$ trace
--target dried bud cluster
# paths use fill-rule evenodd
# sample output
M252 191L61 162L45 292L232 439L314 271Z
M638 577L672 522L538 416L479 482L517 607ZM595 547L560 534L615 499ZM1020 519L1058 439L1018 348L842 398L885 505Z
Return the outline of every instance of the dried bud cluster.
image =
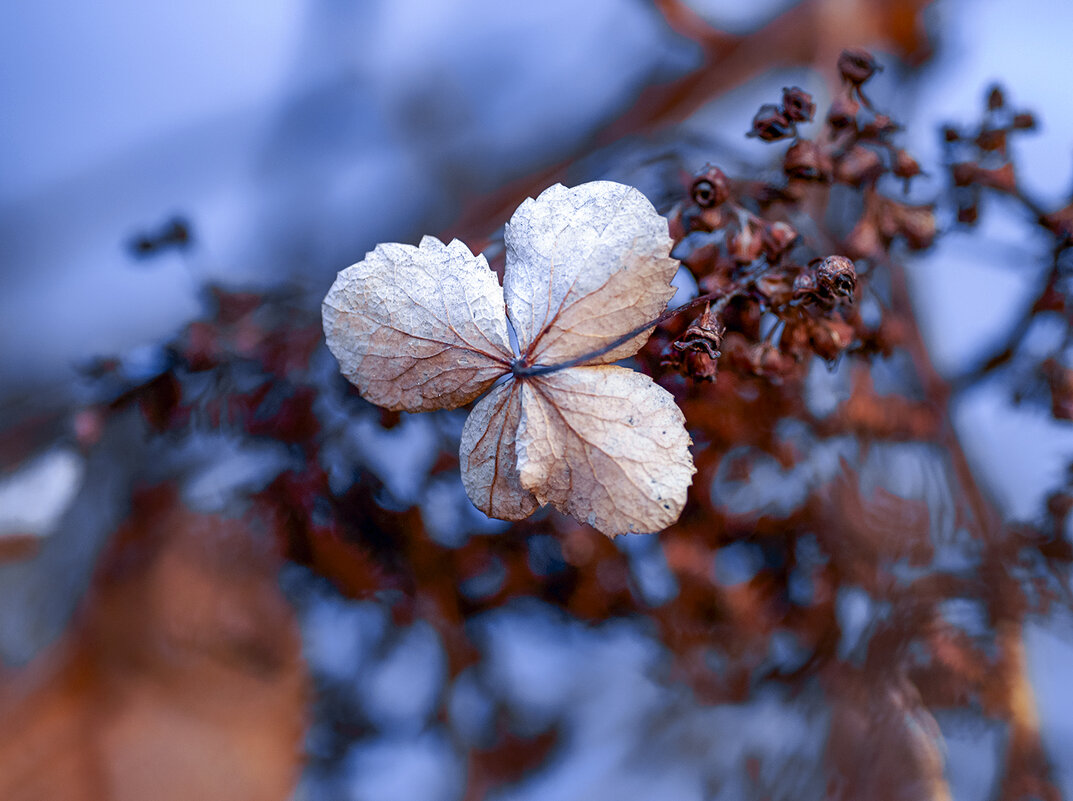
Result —
M817 110L811 96L799 87L785 88L779 103L764 104L755 116L750 135L768 143L794 137L782 157L784 184L736 182L711 165L696 175L690 187L689 200L671 214L670 232L680 243L675 252L693 273L702 292L721 299L681 333L658 338L663 364L697 380L711 380L720 370L782 382L803 375L811 355L832 361L853 347L869 353L889 353L897 326L886 320L871 328L864 326L854 304L859 276L853 259L874 259L887 252L896 239L917 250L930 246L937 234L933 206L905 204L879 191L884 179L907 183L922 173L919 163L891 140L900 128L890 117L876 112L861 88L880 69L872 56L864 50L849 50L838 61L844 85L825 116L825 127L816 138L799 138L796 125L814 119ZM819 201L817 185L838 183L861 193L861 212L844 239L845 256L811 252L803 263L794 258L806 250L791 222L810 198Z
M1011 109L1001 87L993 85L986 94L984 116L978 124L966 130L947 125L942 131L946 162L953 187L958 221L967 225L974 225L979 216L979 206L983 190L989 189L1013 196L1021 195L1010 147L1010 136L1034 129L1037 125L1032 114Z
M770 142L797 136L796 123L811 122L815 113L815 105L810 94L797 87L785 87L780 104L763 104L753 119L751 130L746 135Z
M701 289L719 299L676 336L657 338L662 367L678 371L696 381L714 381L721 369L778 383L803 375L812 354L829 361L837 358L859 338L856 315L851 311L857 284L856 268L850 258L835 255L802 264L792 258L800 234L785 220L768 218L748 207L757 207L754 187L732 185L723 172L710 166L696 176L690 187L690 202L679 206L672 215L670 229L680 241L690 234L703 234L702 244L681 243L685 253L677 252L696 278ZM764 314L771 314L781 321L780 335L773 339L762 334Z
M871 258L888 249L895 238L900 238L913 250L930 247L935 235L934 209L930 206L909 206L877 191L886 177L896 178L907 189L912 179L922 174L918 161L891 140L900 128L889 116L876 112L861 87L878 69L873 57L864 50L845 51L838 65L845 83L828 110L824 130L814 139L797 138L784 153L782 167L787 182L782 186L766 186L754 196L762 206L803 201L810 194L812 185L834 183L865 191L863 212L845 242L852 258ZM790 132L797 114L811 118L816 111L810 97L800 89L785 90L781 106L765 105L754 121L754 135L769 142L783 137L780 132ZM976 182L1004 186L1013 178L1005 173L979 174L976 168L962 168L956 180L966 184Z

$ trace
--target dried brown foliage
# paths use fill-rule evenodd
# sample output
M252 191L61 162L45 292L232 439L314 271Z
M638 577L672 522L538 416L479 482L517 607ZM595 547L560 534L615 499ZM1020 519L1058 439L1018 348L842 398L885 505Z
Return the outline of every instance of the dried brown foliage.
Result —
M65 637L44 657L52 667L46 675L28 670L0 686L0 797L14 801L37 799L286 799L298 775L294 755L300 747L308 701L306 674L294 615L274 583L280 560L260 547L254 534L243 522L189 512L170 488L141 491L130 515L101 562L84 610Z

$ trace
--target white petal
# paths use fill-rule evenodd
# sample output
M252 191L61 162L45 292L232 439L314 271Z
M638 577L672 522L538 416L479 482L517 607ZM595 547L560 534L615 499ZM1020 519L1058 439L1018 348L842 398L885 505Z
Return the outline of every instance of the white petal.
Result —
M694 470L683 416L671 394L644 375L618 366L594 366L567 369L522 381L522 414L518 431L517 458L521 485L532 492L540 504L548 503L609 535L661 531L676 521L683 509Z
M608 181L597 181L570 188L555 184L534 200L526 200L513 215L504 235L507 249L504 285L508 314L518 336L520 351L529 364L557 364L604 347L661 314L675 291L670 284L679 263L668 256L672 245L667 224L641 192L628 186ZM589 363L609 363L635 353L648 338L648 330Z
M400 244L381 244L362 261L340 272L323 303L323 322L328 345L340 364L343 373L367 400L390 409L420 411L464 405L482 393L508 369L512 356L507 335L502 289L483 256L476 256L457 239L446 246L434 237L425 237L418 247Z
M470 500L487 515L498 518L512 520L522 519L531 515L538 505L533 495L520 484L517 464L515 443L521 411L521 388L514 379L509 380L494 388L476 404L465 424L460 445L460 465L463 483Z

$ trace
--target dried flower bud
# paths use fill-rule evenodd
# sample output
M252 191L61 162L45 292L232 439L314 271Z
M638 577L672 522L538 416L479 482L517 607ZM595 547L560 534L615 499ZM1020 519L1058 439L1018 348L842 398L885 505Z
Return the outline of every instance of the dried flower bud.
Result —
M976 203L960 206L957 211L957 222L971 225L976 223L978 219L979 211L978 207Z
M685 253L681 258L682 263L688 267L695 276L705 275L711 271L718 259L719 253L719 244L715 242L707 242Z
M783 87L782 108L785 115L789 120L797 122L810 122L813 118L816 108L811 95L798 87Z
M828 110L827 121L830 126L837 130L856 127L856 118L859 111L859 103L851 97L843 94L838 96L832 103Z
M855 267L851 260L843 256L828 256L820 262L815 271L817 286L820 291L833 297L852 297L855 290L857 281Z
M886 221L890 227L884 226L884 233L889 237L899 234L903 236L910 249L919 250L929 247L934 241L937 231L933 205L912 206L889 201L886 205Z
M789 275L780 271L767 271L755 280L754 288L764 299L769 307L781 307L793 299L793 286Z
M1027 113L1018 113L1013 117L1012 124L1012 128L1019 130L1033 130L1036 126L1036 121L1034 115Z
M844 241L847 252L854 258L871 258L882 252L885 248L885 244L880 236L878 227L873 219L864 214Z
M810 348L808 328L808 324L811 318L787 320L779 336L778 345L782 352L792 356L797 361L803 360Z
M662 366L672 368L696 381L713 381L717 375L723 334L725 330L711 313L709 303L701 315L693 321L687 329L672 345L673 349L662 362Z
M788 249L798 237L797 231L791 226L785 222L777 221L763 227L762 237L763 245L763 251L770 261L774 261Z
M852 343L854 336L853 328L843 320L835 318L822 318L809 320L809 343L815 353L826 361L832 361L840 356L845 349Z
M945 126L942 130L943 139L947 142L955 142L960 140L961 136L958 130L951 126Z
M794 124L784 113L780 107L773 104L763 104L753 119L751 131L746 135L758 138L764 141L775 141L793 136L796 132Z
M952 165L951 170L951 176L956 186L968 186L974 183L979 168L973 163L967 162L963 162Z
M728 244L728 253L740 264L748 264L753 262L761 255L763 248L763 236L759 221L751 219L734 234L730 238Z
M802 273L795 277L793 284L793 294L795 299L805 299L810 298L816 295L818 291L818 287L815 276L811 273Z
M673 367L683 374L695 381L704 382L714 381L718 374L718 357L714 357L705 352L697 352L691 351L677 355L677 358L664 361L662 365Z
M716 317L711 314L710 304L707 304L703 313L694 320L682 335L673 344L674 349L680 352L702 352L714 359L719 357L722 340L725 330Z
M1007 139L1006 131L1001 129L988 129L980 132L976 139L976 144L981 150L988 151L998 151L1006 149Z
M876 140L901 130L901 126L887 115L881 114L875 114L873 119L862 127L860 133L862 138Z
M1017 183L1013 164L1009 162L999 167L992 169L977 168L975 178L976 183L1004 192L1015 194L1017 190Z
M866 50L858 48L849 48L842 51L837 62L837 66L843 80L854 85L859 85L867 81L881 68L875 60L871 53Z
M703 208L712 208L725 202L729 197L729 185L727 177L723 171L717 168L708 166L703 172L697 175L691 187L691 197L695 203Z
M918 162L904 150L898 150L895 155L893 169L895 175L908 180L920 174L921 170Z
M868 183L872 183L882 175L885 169L882 160L876 152L870 148L855 144L835 165L835 177L837 181L853 186L858 186Z
M991 169L983 168L974 163L968 162L962 162L951 166L951 176L956 186L962 186L979 185L1010 193L1015 193L1017 189L1013 164L1008 162L997 168Z
M988 90L987 103L987 108L991 111L995 111L1004 107L1005 103L1005 98L1002 89L998 85L994 85Z
M776 383L793 370L796 364L793 358L786 355L770 343L750 343L737 332L727 335L725 349L726 353L725 362L735 371L742 374L766 377Z
M832 168L831 162L825 151L812 140L802 139L790 146L784 157L784 171L788 177L803 180L826 182L830 180Z
M726 224L728 217L724 212L722 205L709 208L694 207L699 212L692 222L692 229L711 232L721 228Z

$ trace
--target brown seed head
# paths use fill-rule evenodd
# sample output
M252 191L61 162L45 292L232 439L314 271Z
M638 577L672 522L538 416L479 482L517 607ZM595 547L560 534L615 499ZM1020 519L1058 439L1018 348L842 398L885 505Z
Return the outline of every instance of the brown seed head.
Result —
M1019 130L1033 130L1036 126L1036 121L1034 116L1030 113L1019 113L1014 116L1012 122L1012 128Z
M856 288L857 278L854 264L851 260L843 256L834 255L823 259L816 268L815 272L817 285L820 291L834 297L852 297Z
M717 374L720 350L725 329L711 313L709 304L701 315L693 321L684 333L672 344L673 350L668 358L663 361L664 366L673 368L696 381L713 381Z
M970 186L976 179L979 169L976 164L969 162L963 162L952 165L951 170L951 176L956 186Z
M882 161L878 154L870 148L855 144L837 163L835 169L835 177L837 181L853 186L858 186L868 183L872 183L882 175L885 169Z
M832 166L829 158L823 149L812 140L801 139L790 146L784 157L784 171L788 177L803 180L827 182L831 177Z
M725 329L711 312L709 303L701 315L694 320L682 335L673 344L674 349L680 352L690 351L697 352L703 352L712 358L718 358Z
M856 118L859 111L859 103L853 98L844 94L838 96L832 103L828 110L827 121L832 128L839 130L856 127Z
M677 363L678 369L693 380L701 382L712 382L717 377L719 360L717 356L712 356L707 353L691 351L681 355Z
M753 119L752 127L747 136L759 138L764 141L776 141L794 136L796 131L793 121L787 117L782 108L773 104L763 104Z
M834 318L821 318L809 321L809 342L814 352L826 361L831 361L835 359L852 343L854 334L852 326L840 319Z
M970 225L974 224L978 221L979 211L978 206L974 203L958 207L957 216L958 222Z
M740 264L749 264L758 259L763 250L763 237L762 230L758 221L751 219L730 237L728 244L728 253Z
M989 129L980 132L976 139L976 144L981 150L988 151L999 151L1005 149L1007 137L1006 131L1002 129Z
M705 170L696 176L691 187L691 197L695 203L703 208L711 208L720 205L728 199L730 194L728 180L723 171L709 165Z
M988 90L987 105L988 110L993 111L1003 108L1005 104L1005 98L1002 89L998 85L994 85Z
M795 277L793 284L793 292L795 299L805 299L816 295L818 291L818 287L815 276L811 273L804 272Z
M798 237L797 231L791 226L784 222L778 221L764 226L762 235L764 252L770 260L774 260L788 249Z
M921 170L918 162L904 150L898 150L895 155L893 169L895 175L902 178L910 179L920 174Z
M854 85L860 85L867 81L881 68L869 51L858 48L849 48L842 51L837 62L837 66L841 76L847 82Z
M809 122L813 119L816 107L811 95L798 87L783 88L782 103L782 108L785 115L789 120L797 122Z
M934 242L937 231L933 205L913 206L891 202L887 207L889 219L893 226L893 230L889 235L896 233L902 235L909 247L915 250L920 250L928 247Z

